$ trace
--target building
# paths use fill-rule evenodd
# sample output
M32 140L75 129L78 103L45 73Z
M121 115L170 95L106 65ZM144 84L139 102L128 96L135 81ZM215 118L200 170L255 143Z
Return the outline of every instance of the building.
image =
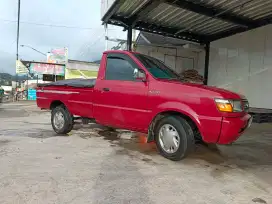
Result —
M186 0L174 1L170 0L158 1L147 0L123 1L116 0L110 2L107 9L103 9L102 20L105 23L123 27L127 32L127 40L128 44L132 45L132 29L136 29L142 31L141 41L147 40L144 45L137 46L135 50L158 58L162 60L172 68L178 72L184 69L191 68L196 69L203 74L205 84L225 88L243 94L249 99L251 106L257 108L272 109L272 85L271 81L272 73L272 18L271 1L263 1L255 0L243 2L233 0L227 1L198 1ZM150 37L146 37L146 33L158 34L168 38L173 38L170 43L163 43L163 45L150 41ZM128 46L129 51L132 46ZM186 44L182 43L187 40Z

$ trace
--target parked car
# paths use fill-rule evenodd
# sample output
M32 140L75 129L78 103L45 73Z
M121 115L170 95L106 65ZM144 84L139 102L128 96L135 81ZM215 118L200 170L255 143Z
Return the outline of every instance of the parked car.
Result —
M227 144L233 142L250 126L252 119L248 112L249 105L245 97L232 92L214 87L196 84L183 83L177 74L160 61L154 58L137 53L125 51L108 51L103 54L97 79L79 79L59 81L53 83L41 85L37 90L37 104L41 109L52 109L51 120L52 126L55 132L61 134L69 133L72 130L74 122L74 116L80 116L109 127L125 129L147 133L147 142L155 141L160 153L165 157L172 160L179 160L185 157L194 150L195 141L201 139L206 143Z

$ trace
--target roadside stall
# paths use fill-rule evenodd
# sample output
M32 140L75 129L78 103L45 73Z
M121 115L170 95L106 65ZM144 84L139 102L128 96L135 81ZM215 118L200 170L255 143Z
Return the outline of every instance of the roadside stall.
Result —
M36 90L37 84L41 83L45 83L57 81L62 80L64 79L65 71L65 64L51 63L43 62L29 61L25 61L21 60L22 64L24 65L27 70L27 74L26 72L27 78L26 82L27 98L29 100L36 100Z

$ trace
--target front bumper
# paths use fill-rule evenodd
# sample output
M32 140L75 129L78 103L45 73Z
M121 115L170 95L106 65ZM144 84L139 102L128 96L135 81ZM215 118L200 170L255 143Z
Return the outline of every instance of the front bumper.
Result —
M251 115L247 114L241 117L233 117L235 118L229 117L224 117L222 121L222 123L220 135L217 143L220 144L228 144L237 140L239 136L241 136L248 127L250 127L251 123L252 123L252 119Z

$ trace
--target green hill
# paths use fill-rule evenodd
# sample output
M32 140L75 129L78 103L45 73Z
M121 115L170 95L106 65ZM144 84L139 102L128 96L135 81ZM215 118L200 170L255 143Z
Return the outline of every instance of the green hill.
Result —
M11 86L12 82L12 81L16 81L16 75L12 75L7 73L0 73L0 85L2 85ZM26 76L18 76L18 80L19 82L25 80L26 80Z

